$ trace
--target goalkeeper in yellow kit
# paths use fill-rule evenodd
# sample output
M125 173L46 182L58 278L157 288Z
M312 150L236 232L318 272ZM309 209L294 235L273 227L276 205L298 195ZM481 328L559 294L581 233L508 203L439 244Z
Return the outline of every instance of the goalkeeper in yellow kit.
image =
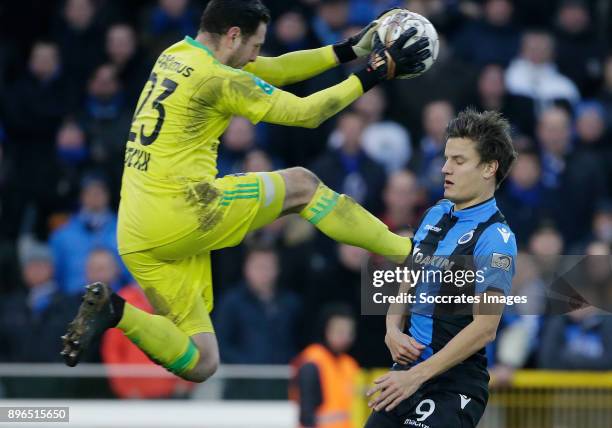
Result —
M427 40L421 40L406 48L401 47L417 31L410 29L391 47L373 46L371 40L379 21L374 21L357 35L333 46L287 54L276 58L259 57L270 15L260 0L211 0L204 11L199 32L195 39L188 37L165 50L158 59L138 101L127 143L119 213L118 239L120 255L156 310L156 315L148 314L127 303L105 284L97 283L88 286L80 309L63 339L62 355L69 366L76 366L83 351L107 328L118 327L153 360L184 379L200 382L211 376L219 364L219 350L209 314L213 306L210 251L239 244L246 234L288 213L298 213L332 239L400 260L411 252L411 240L391 233L385 225L349 198L328 189L311 171L298 167L272 172L241 174L217 178L216 160L219 138L234 115L244 116L254 123L262 121L290 126L315 127L344 108L377 83L400 74L418 74L424 70L423 60L430 55ZM370 54L368 66L336 85L304 98L297 97L276 87L307 79L337 65Z

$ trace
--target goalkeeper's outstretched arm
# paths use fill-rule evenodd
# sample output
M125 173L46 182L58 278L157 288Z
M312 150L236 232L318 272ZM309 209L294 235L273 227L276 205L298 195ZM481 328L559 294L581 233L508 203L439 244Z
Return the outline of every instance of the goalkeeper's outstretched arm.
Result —
M251 63L244 67L244 70L250 72L264 80L275 86L284 86L306 80L322 73L336 66L339 63L331 45L321 48L291 52L277 57L257 57L256 61Z
M355 59L367 56L373 49L373 36L377 29L379 24L387 16L394 13L398 10L394 8L384 12L358 33L336 44L315 49L296 51L276 57L264 57L260 56L253 62L245 66L244 70L253 74L275 86L284 86L306 80L322 73L342 63L346 63Z
M383 46L376 48L369 57L368 66L352 75L340 83L306 97L300 97L277 88L254 75L242 70L226 68L232 75L212 76L201 84L196 96L202 105L209 105L225 115L241 115L256 123L260 121L283 125L313 128L345 108L365 92L381 81L394 78L397 73L416 73L423 70L425 66L422 61L430 55L427 40L421 40L403 49L405 42L416 33L416 29L410 28L388 49Z

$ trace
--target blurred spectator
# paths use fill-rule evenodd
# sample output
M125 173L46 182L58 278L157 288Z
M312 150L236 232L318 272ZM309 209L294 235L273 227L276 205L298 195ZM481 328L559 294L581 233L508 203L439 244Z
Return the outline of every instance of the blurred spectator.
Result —
M422 186L426 189L428 196L428 201L431 205L441 198L443 194L443 176L441 172L444 162L444 150L446 142L446 129L448 124L454 115L454 110L451 104L443 100L432 102L426 105L423 114L423 127L425 134L421 140L418 150L415 154L413 165L413 170L416 172Z
M319 271L313 270L309 288L306 297L306 313L315 313L321 305L334 302L342 301L350 304L355 311L360 309L360 280L361 268L368 254L366 250L360 248L342 244L336 244L336 249L338 260L336 263L330 261ZM312 336L311 340L316 339Z
M86 263L86 283L102 282L110 286L116 292L120 291L125 284L122 283L121 272L116 257L112 252L105 248L95 248L89 252Z
M542 154L543 183L546 187L553 188L558 188L560 185L560 178L565 168L565 163L564 159L571 151L571 130L570 115L563 109L554 107L545 110L539 118L537 128L537 136Z
M513 60L506 72L506 84L510 93L533 98L536 103L536 109L541 110L555 102L563 102L571 105L578 101L580 97L577 87L572 81L558 71L554 63L554 55L555 47L553 38L549 33L540 31L529 31L524 33L519 56Z
M501 112L510 122L515 133L533 136L535 123L534 112L534 102L531 98L520 95L513 95L508 92L505 85L503 68L495 64L489 64L482 69L478 80L477 97L476 106L481 110L495 110Z
M386 180L384 168L368 156L362 148L362 136L364 125L359 115L352 112L346 112L341 115L338 121L336 129L330 137L330 143L332 147L313 164L312 169L324 183L334 190L350 196L373 213L378 213L382 208L380 193Z
M252 150L246 154L243 164L242 171L247 172L258 172L271 171L274 169L273 166L272 161L265 151L256 149L257 150Z
M2 98L2 118L8 137L16 143L15 147L20 166L28 165L31 169L36 170L37 163L46 161L53 150L52 140L61 122L62 118L73 106L73 101L67 81L62 71L57 44L50 42L40 41L34 44L30 55L28 69L20 79L8 87Z
M355 339L355 320L351 308L344 305L338 304L324 307L320 315L322 319L322 332L319 341L310 345L292 362L293 376L290 387L290 398L296 401L299 407L299 425L305 427L313 427L329 425L324 421L333 419L335 426L350 427L351 416L357 389L357 377L359 369L357 362L346 353L351 347Z
M605 108L606 118L606 127L612 127L612 53L606 59L604 67L604 79L603 86L599 95L598 98L603 104Z
M412 148L410 136L404 127L392 121L385 121L369 125L364 131L362 135L362 146L364 151L369 157L383 166L388 174L401 169L409 162L412 155Z
M607 199L603 199L596 205L591 224L590 232L584 236L580 241L576 243L571 254L581 254L585 252L589 245L593 242L597 242L601 244L610 246L612 249L612 202Z
M423 202L423 196L418 185L417 177L411 170L400 170L389 176L383 195L385 210L381 218L390 230L397 231L408 229L415 229L417 225L419 216L419 208Z
M353 110L361 116L365 127L362 138L362 145L365 152L374 160L385 166L388 174L405 166L412 156L412 147L410 135L407 130L396 122L385 120L385 111L387 107L386 95L381 87L376 86L357 99L353 105Z
M287 364L297 354L302 309L300 300L297 295L278 284L279 264L277 252L267 247L255 247L248 253L244 266L244 282L227 291L221 300L215 315L215 326L220 348L222 362L229 364ZM230 399L287 398L282 382L271 380L234 380L226 382L223 398Z
M387 107L387 98L385 93L381 86L375 86L365 93L354 102L352 106L353 110L359 114L360 114L365 124L370 125L384 120Z
M0 359L4 361L55 362L61 361L59 353L59 337L64 331L66 325L75 314L78 307L79 301L65 296L60 293L58 285L54 280L53 258L49 246L39 243L32 243L26 247L21 256L21 269L23 281L26 288L4 297L0 301L0 342L5 343L0 349Z
M53 264L51 252L46 245L39 243L30 243L21 254L21 272L25 287L0 298L0 362L30 362L59 363L61 359L59 352L60 336L64 333L66 325L75 315L80 302L76 297L72 298L61 294L53 278ZM42 382L38 379L21 379L7 379L5 383L8 396L23 398L65 397L74 394L75 381L67 379L52 379ZM83 357L89 362L95 355L96 350L93 350Z
M455 38L454 45L456 54L462 59L479 67L492 63L500 64L505 67L516 54L519 46L519 33L512 23L513 5L510 0L485 0L483 20L468 22Z
M525 296L527 300L526 304L516 305L506 311L509 315L532 316L537 316L542 315L545 308L545 289L546 285L543 280L538 258L529 253L527 249L519 251L516 261L518 268L512 284L512 295L517 296ZM560 247L554 248L552 246L548 249L558 255L560 251ZM555 240L554 232L544 239ZM531 344L532 348L537 345L537 341ZM520 363L514 367L521 367ZM539 245L534 242L534 246ZM532 339L538 339L533 336ZM507 357L512 359L512 356Z
M570 118L566 111L557 107L553 107L543 112L539 120L537 133L542 152L542 179L543 185L555 194L550 200L552 206L548 207L554 214L555 219L565 239L570 246L588 234L595 207L599 200L607 195L606 175L600 158L586 150L572 150L570 146Z
M607 190L612 189L612 155L612 146L609 142L610 134L609 129L606 128L606 113L602 105L596 101L592 101L579 104L576 110L576 118L575 131L579 150L589 153L598 158L604 170L605 182Z
M570 78L578 87L584 97L590 97L596 94L602 74L602 60L604 53L604 48L600 42L585 0L563 0L557 13L556 46L556 59L560 72Z
M106 34L106 53L109 63L114 66L122 87L126 95L126 101L129 106L134 106L147 79L150 69L150 64L144 53L139 47L137 37L133 28L129 24L114 24L109 28Z
M348 23L349 7L349 0L320 0L317 5L316 13L312 22L312 28L319 41L321 46L329 45L340 41L343 37L342 31Z
M34 228L31 232L47 240L48 234L66 221L66 216L77 207L81 180L86 169L90 167L89 154L85 133L80 125L73 119L68 117L61 125L55 137L55 153L45 159L37 170L37 174L31 174L29 170L16 171L15 175L19 177L20 186L24 194L27 210L31 210L34 217ZM21 227L27 227L24 222Z
M222 143L219 147L218 152L217 167L219 176L243 172L242 167L246 156L249 151L255 148L255 128L249 120L243 117L235 116L231 121L227 129L222 137Z
M146 18L145 26L145 30L150 49L156 56L170 45L181 40L187 35L195 35L198 30L197 22L199 17L197 11L190 4L190 0L158 0L157 5L150 10Z
M530 237L528 247L528 253L537 256L559 255L562 253L564 246L563 238L557 229L550 225L545 224L538 227Z
M583 148L595 151L603 155L606 148L605 134L606 130L605 119L605 112L602 105L597 102L592 101L590 102L584 102L578 105L576 109L576 132L579 145Z
M216 312L216 320L215 324L220 345L222 362L230 364L287 364L297 351L297 330L301 310L299 298L291 292L284 290L277 282L279 271L278 256L274 250L266 248L255 248L249 252L244 267L244 283L227 292L221 301Z
M609 201L604 201L599 204L593 218L593 236L595 240L611 245L612 245L612 203Z
M498 205L515 233L519 247L523 246L539 225L537 219L544 219L548 214L546 207L551 203L548 199L550 195L546 188L542 185L540 160L536 151L521 151L502 190L496 196Z
M102 361L106 364L132 364L149 366L152 371L157 371L160 376L156 377L143 377L139 378L115 376L109 369L109 381L112 391L118 398L127 399L138 399L165 398L182 395L191 389L191 384L166 373L163 367L157 365L152 361L118 329L114 328L105 331L101 344L101 353ZM149 313L155 312L138 284L130 284L118 290L118 294L131 304L140 309ZM101 268L100 260L105 257L105 264L109 264L114 261L111 254L102 249L91 253L88 265L88 281L104 281L108 274L102 270L94 269L90 272L89 266L93 264ZM98 257L97 261L91 260ZM117 272L116 263L114 268Z
M527 253L531 255L537 263L540 277L546 286L550 285L555 277L557 272L557 265L560 261L560 256L564 251L565 243L558 229L550 224L543 224L530 236L527 248Z
M296 11L288 11L277 18L271 29L270 40L266 40L265 50L274 54L279 55L293 51L318 47L318 41L314 40L309 27L304 16Z
M98 11L94 0L66 0L59 20L55 27L54 34L54 39L58 41L66 75L70 77L71 83L77 88L82 88L86 80L100 60L100 53L104 49L103 37L104 33L96 19Z
M87 130L91 137L92 159L101 164L114 167L110 172L113 177L122 172L124 148L131 121L131 110L133 106L127 107L125 94L118 79L116 68L108 63L97 68L88 82L85 104L84 119Z
M565 315L550 317L544 327L538 360L538 368L557 370L612 370L612 318L600 312L592 306L588 306Z
M57 206L63 211L67 211L74 208L74 203L78 198L80 183L86 168L89 164L89 152L85 133L81 126L75 121L69 118L63 123L58 132L56 139L56 167L54 180L56 192L53 196L56 200L63 201Z
M316 266L320 269L311 269L310 276L310 285L305 294L306 298L305 313L317 313L323 305L336 302L343 302L349 305L355 313L361 313L361 272L364 265L368 260L368 253L364 249L343 244L336 244L337 261L332 257L327 257L323 266ZM361 366L370 367L381 367L389 364L388 352L372 352L381 342L386 330L384 317L362 317L357 318L357 335L359 339L355 344L353 354ZM312 335L317 333L310 328L309 332L311 340L317 340Z
M92 175L84 178L82 183L80 199L81 207L79 212L71 216L68 223L53 233L50 240L55 263L55 275L63 291L69 294L80 293L86 281L86 260L91 250L95 248L106 248L116 253L117 244L116 239L117 217L109 208L109 194L107 185L101 177Z

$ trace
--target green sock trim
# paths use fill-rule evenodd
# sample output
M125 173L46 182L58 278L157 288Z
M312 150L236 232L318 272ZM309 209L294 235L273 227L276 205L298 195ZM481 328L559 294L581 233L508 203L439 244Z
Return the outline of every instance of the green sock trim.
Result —
M187 370L198 351L196 347L191 339L189 339L189 344L187 349L183 355L174 362L170 364L167 368L171 373L180 374Z
M315 212L315 215L308 220L311 224L315 225L319 223L322 219L330 213L336 205L340 195L334 191L332 198L322 197L320 198L326 203L317 202L316 206L322 210L318 211L314 208L310 208L311 211Z

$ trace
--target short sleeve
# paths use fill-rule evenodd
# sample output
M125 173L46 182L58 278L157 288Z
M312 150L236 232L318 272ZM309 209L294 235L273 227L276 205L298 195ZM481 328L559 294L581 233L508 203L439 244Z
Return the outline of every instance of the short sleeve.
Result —
M509 295L512 287L512 279L514 275L517 250L515 236L508 226L502 223L495 223L487 228L480 236L474 251L474 262L477 270L476 283L476 293L482 293L486 291L497 291L501 292L505 295Z

